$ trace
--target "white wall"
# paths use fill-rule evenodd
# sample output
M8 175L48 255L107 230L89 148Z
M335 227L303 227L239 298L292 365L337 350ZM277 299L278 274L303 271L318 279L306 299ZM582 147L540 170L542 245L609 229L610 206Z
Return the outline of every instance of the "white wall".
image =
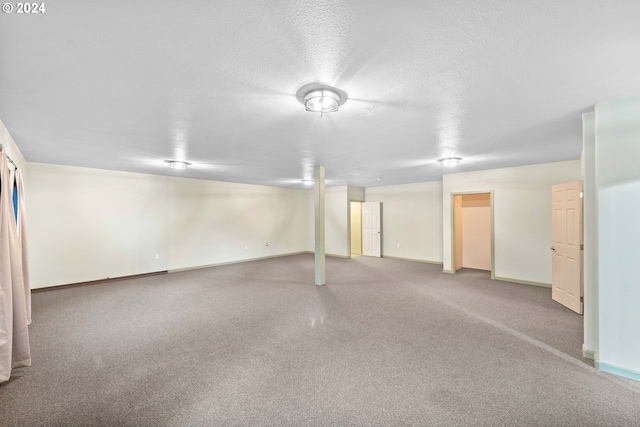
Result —
M325 251L328 256L350 257L350 200L360 200L364 199L364 188L355 187L341 186L337 187L325 188ZM308 191L307 198L307 205L309 208L309 217L307 223L307 233L311 239L307 245L307 251L311 252L315 252L314 241L314 207L313 191Z
M364 188L348 186L335 187L325 188L325 251L328 256L350 257L350 201L364 201ZM309 236L306 251L311 252L315 252L314 241L314 204L313 191L309 190L306 195L309 212L306 229L306 235Z
M494 251L495 276L499 278L550 285L551 281L551 257L549 251L551 240L551 185L580 179L580 160L508 168L444 175L443 180L442 216L443 220L443 271L451 271L451 193L482 192L493 192L494 216Z
M26 198L28 209L31 281L34 288L166 270L169 264L166 237L168 206L169 180L165 177L91 169L29 163L28 168L30 179ZM156 252L161 257L155 260Z
M166 270L194 267L304 251L307 245L306 224L309 215L305 191L250 185L169 177L63 166L28 163L29 180L26 195L28 208L31 281L35 288Z
M382 202L382 255L386 256L434 262L442 262L442 216L442 185L441 181L366 188L365 193L366 202Z
M23 172L23 176L26 183L26 162L22 154L11 136L1 120L0 121L0 144L2 144L3 149L6 153ZM27 191L25 184L25 192Z
M305 191L253 185L190 179L170 178L169 183L171 193L167 234L170 258L169 269L173 270L305 251L307 246L306 227L308 219L314 213L308 211Z
M583 253L584 313L584 350L586 355L592 357L598 350L598 291L597 276L598 272L597 265L598 261L597 218L597 197L595 183L595 112L589 112L582 115L583 125L583 149L581 158L582 166L583 194L583 235L584 249Z
M348 201L357 201L361 202L365 201L365 188L360 187L348 186L347 189L348 197Z
M339 187L325 188L325 250L327 255L331 255L343 257L350 257L349 242L350 238L349 229L349 212L348 189L346 185Z
M598 283L599 305L599 369L625 375L640 380L640 334L638 330L640 323L640 252L639 248L640 236L640 97L598 104L595 109L595 163L598 211Z

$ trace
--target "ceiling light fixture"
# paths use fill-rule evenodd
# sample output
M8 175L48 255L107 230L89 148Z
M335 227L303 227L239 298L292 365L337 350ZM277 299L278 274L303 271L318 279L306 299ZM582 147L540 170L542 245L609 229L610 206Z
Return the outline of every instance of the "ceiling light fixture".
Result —
M304 98L306 111L325 113L337 111L339 107L340 96L335 92L326 88L325 90L314 90L306 94Z
M314 112L318 112L322 114L332 112L338 111L339 107L347 101L347 94L340 90L330 86L318 83L312 83L302 86L296 93L298 100L304 104L306 111Z
M449 167L454 167L458 165L462 159L463 158L457 157L446 157L448 158L443 158L438 160L438 162L440 162L442 166Z
M302 182L306 185L310 185L309 186L314 184L316 182L312 179L302 179L301 182Z
M182 161L172 160L165 160L165 163L168 163L170 168L180 170L188 169L186 168L191 165L191 163Z

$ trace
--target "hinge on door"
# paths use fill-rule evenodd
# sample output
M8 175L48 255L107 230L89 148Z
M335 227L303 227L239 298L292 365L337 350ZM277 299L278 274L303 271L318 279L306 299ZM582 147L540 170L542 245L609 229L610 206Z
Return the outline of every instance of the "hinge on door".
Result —
M581 296L580 298L580 302L583 303L584 301L583 302L584 298L584 297Z
M584 250L584 244L580 244L580 250Z

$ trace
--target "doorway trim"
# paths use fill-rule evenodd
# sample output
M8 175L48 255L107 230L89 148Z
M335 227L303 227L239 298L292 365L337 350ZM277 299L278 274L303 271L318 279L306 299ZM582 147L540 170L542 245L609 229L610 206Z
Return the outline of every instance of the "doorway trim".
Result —
M488 191L450 192L450 207L451 205L450 213L451 235L450 237L451 241L451 269L448 273L455 274L456 272L455 264L456 260L455 252L456 250L455 233L455 196L473 195L480 194L489 194L490 202L490 235L491 257L491 279L496 279L495 274L495 238L494 215L494 193L493 189Z

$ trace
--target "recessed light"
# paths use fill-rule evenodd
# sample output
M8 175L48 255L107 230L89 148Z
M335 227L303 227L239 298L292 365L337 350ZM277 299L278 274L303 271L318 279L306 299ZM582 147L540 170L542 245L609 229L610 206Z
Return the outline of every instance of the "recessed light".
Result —
M191 163L183 161L171 160L165 160L165 163L168 163L170 168L179 170L183 170L187 168L187 167L191 165Z
M381 178L378 178L375 180L380 181L381 181Z
M448 157L446 158L442 158L437 161L443 166L448 167L454 167L458 165L462 159L463 158L457 157Z

